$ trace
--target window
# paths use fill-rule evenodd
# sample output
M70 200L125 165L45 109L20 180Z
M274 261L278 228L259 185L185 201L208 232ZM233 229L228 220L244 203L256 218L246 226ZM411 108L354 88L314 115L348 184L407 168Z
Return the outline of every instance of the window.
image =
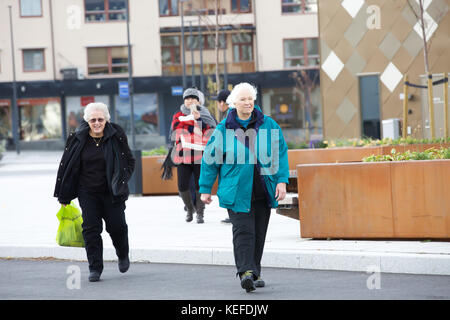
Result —
M288 39L284 40L284 64L285 68L301 67L302 68L319 68L319 59L318 38L308 38L306 39Z
M215 48L215 35L213 34L210 34L206 35L202 35L202 49L205 50L214 50ZM200 40L198 35L193 35L192 44L192 49L195 50L199 50L200 48ZM226 44L225 35L220 33L219 38L219 48L222 49L226 48ZM190 35L185 37L186 50L191 50L191 39Z
M158 102L156 93L148 93L144 94L133 94L135 122L134 127L135 134L141 135L142 134L158 134ZM115 95L115 106L116 122L124 129L127 134L131 134L130 107L129 102L129 98L124 99L119 97L118 95Z
M253 61L253 51L252 34L248 33L240 33L236 34L232 34L233 54L233 62L242 62Z
M317 8L317 0L282 0L282 13L317 13L318 9Z
M84 0L85 6L85 20L97 22L102 21L117 21L126 20L126 0Z
M98 75L119 74L128 73L128 48L125 46L121 47L109 47L89 48L87 49L88 59L88 75Z
M42 5L41 0L20 0L20 13L21 17L25 17L42 16Z
M181 59L180 54L181 53L180 46L180 37L178 36L163 36L165 37L161 37L161 45L162 61L162 65L178 65L181 63Z
M26 72L41 71L45 71L44 49L25 49L27 50L23 50L23 70Z
M20 99L18 99L17 103L19 107L19 120L20 140L31 141L62 138L61 108L60 99L55 97L55 98Z
M178 0L159 0L159 10L160 16L173 16L178 15Z
M247 13L251 12L251 0L231 0L231 5L233 14L234 13Z

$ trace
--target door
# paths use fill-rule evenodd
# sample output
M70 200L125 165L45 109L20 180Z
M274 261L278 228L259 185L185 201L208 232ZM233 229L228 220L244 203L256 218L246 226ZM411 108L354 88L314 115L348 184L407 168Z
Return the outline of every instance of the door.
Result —
M363 75L359 76L359 86L360 96L362 137L369 137L375 139L381 139L380 120L380 108L379 85L379 75L377 74L375 75Z

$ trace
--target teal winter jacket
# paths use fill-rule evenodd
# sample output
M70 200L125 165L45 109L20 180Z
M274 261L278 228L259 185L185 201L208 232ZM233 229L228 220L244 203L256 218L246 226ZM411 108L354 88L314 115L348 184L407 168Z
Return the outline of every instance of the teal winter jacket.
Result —
M275 208L279 205L275 197L276 184L281 183L288 184L289 172L287 146L280 127L272 118L263 114L259 107L255 106L252 116L255 123L254 128L244 131L236 120L237 113L235 108L230 110L226 118L219 123L209 140L203 154L199 184L201 193L211 194L211 189L218 175L218 189L217 194L220 206L238 212L250 212L253 183L254 167L256 165L262 179L270 207Z

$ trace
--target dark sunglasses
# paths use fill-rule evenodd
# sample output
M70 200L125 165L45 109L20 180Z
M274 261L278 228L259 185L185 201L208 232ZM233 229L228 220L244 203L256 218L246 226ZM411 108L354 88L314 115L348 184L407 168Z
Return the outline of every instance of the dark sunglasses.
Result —
M89 123L93 124L97 122L98 121L100 123L102 123L106 120L103 118L93 118L89 120Z

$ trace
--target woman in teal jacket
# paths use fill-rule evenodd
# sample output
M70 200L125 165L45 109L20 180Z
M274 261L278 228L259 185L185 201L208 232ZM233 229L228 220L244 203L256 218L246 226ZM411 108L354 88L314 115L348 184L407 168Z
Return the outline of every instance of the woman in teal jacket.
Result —
M260 108L254 105L257 91L253 86L247 83L240 83L234 87L227 101L232 106L226 118L218 124L207 145L203 154L199 184L200 186L201 200L207 204L211 203L211 190L217 176L219 176L217 195L219 199L219 205L227 209L233 228L233 244L236 267L241 280L241 286L248 292L264 286L264 282L261 278L261 261L271 208L277 208L279 200L283 200L286 195L286 186L289 176L287 152L287 147L280 127L273 119L263 114Z

